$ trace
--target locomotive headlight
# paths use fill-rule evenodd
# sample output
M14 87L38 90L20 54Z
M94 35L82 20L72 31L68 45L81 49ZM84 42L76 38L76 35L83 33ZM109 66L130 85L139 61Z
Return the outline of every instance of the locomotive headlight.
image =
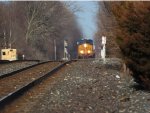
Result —
M86 42L84 45L85 49L87 46Z
M91 52L90 50L87 51L89 55Z
M84 54L84 51L82 50L79 52L82 54Z

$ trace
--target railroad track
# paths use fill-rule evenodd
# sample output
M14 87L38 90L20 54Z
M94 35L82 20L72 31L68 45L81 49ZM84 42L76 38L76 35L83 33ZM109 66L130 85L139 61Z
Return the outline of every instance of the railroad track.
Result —
M1 109L10 102L12 101L21 95L29 89L38 84L43 80L50 76L54 73L58 71L61 68L67 64L73 62L72 61L68 61L61 63L56 62L54 63L58 65L56 65L52 68L47 71L46 71L39 76L38 75L33 77L34 76L30 76L36 74L34 73L30 75L29 74L28 77L30 77L30 78L31 79L26 82L22 83L18 85L15 84L17 84L15 80L15 82L11 84L11 80L12 82L16 76L21 76L21 75L23 71L20 72L13 76L7 77L0 80L0 85L1 83L0 88L1 92L0 93L0 109ZM48 62L40 65L45 68L44 66L45 64L49 64L51 62ZM20 83L20 82L19 78L15 78L17 79L18 83ZM41 72L40 69L37 73L40 73ZM25 70L28 71L29 73L29 70ZM24 76L21 77L25 78L27 77L22 77ZM48 67L47 65L46 68ZM34 68L36 68L35 66ZM23 78L22 80L24 80ZM10 84L7 84L8 83Z
M40 63L40 61L34 60L29 60L31 61L27 60L22 60L24 61L14 61L10 62L10 61L6 63L0 63L0 80L2 76L3 79L4 76L2 75L8 74L8 75L14 71L21 70L19 69L25 68L29 66L34 65Z
M50 62L55 62L53 61L47 61L41 62L39 60L37 64L35 64L28 66L25 67L11 72L5 73L7 74L0 75L0 80L6 77L8 77L14 75L15 75L15 74L20 72L34 67L42 64ZM35 60L27 60L25 61L16 61L16 63L20 62L33 61L37 61ZM10 63L9 62L9 64L10 64Z

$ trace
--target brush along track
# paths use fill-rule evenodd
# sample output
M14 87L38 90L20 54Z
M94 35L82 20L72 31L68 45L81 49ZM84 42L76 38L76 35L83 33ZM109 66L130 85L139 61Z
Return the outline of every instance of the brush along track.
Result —
M12 100L14 96L15 96L21 93L30 87L39 82L50 74L58 69L64 65L65 65L65 63L61 64L61 62L47 62L49 63L45 63L37 66L31 69L26 70L18 73L12 76L7 77L0 80L0 107L1 107L7 103L7 101ZM57 66L58 66L57 68L53 68Z

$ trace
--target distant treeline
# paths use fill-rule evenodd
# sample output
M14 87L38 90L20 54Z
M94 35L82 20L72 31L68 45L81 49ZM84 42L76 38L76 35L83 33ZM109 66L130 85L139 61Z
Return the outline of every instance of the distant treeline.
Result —
M13 1L4 2L0 2L0 48L4 48L4 46L5 46L9 47L11 43L12 48L17 48L19 54L24 54L27 59L40 59L44 60L47 59L53 60L54 58L54 41L56 41L57 53L57 59L61 59L63 56L63 48L64 40L68 40L69 50L70 54L71 52L71 56L73 59L76 55L75 51L76 47L76 42L81 36L81 34L75 19L73 12L68 9L67 5L62 2L56 1L58 2L50 1L19 1L21 2ZM6 39L4 42L4 32L5 34ZM6 46L5 44L6 41Z

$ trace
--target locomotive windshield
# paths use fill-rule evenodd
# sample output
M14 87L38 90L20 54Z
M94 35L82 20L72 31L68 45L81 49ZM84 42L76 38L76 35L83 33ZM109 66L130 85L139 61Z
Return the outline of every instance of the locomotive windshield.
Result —
M89 39L85 39L78 41L77 45L78 43L79 45L84 43L88 43L93 45L93 40Z

